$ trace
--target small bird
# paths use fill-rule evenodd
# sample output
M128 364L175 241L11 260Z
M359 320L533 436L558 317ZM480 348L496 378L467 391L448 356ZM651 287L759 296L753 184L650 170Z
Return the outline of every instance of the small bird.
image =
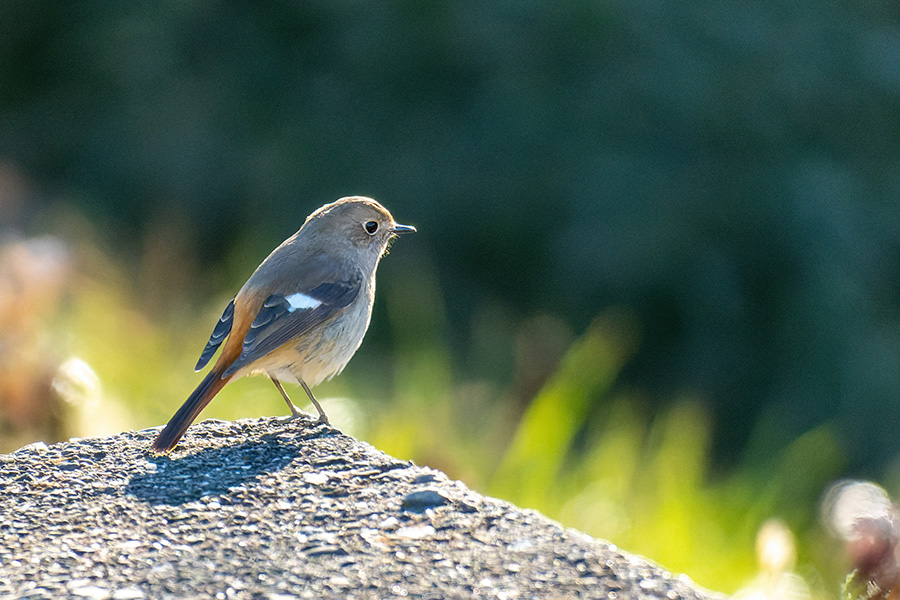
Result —
M378 263L397 234L417 231L414 227L396 223L388 210L371 198L356 196L342 198L313 212L298 231L279 246L262 262L228 305L215 327L195 367L198 372L207 364L221 345L222 351L215 365L155 439L152 449L158 453L169 453L201 411L226 384L245 375L264 374L269 376L295 417L301 414L285 392L281 382L299 383L317 410L320 422L327 424L328 418L310 389L341 372L359 347L370 322L375 290L375 274Z

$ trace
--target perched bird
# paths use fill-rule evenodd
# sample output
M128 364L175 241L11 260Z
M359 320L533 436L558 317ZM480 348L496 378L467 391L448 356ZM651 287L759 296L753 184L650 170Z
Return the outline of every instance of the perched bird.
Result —
M414 227L396 223L389 212L375 200L364 197L346 197L313 211L298 231L279 246L262 262L225 309L195 367L197 372L207 364L221 345L222 351L215 365L155 439L152 449L160 454L171 451L200 412L226 384L245 375L264 374L269 375L295 417L300 414L280 382L299 383L317 409L320 422L328 423L327 416L309 389L341 372L359 347L369 324L374 300L376 267L396 234L417 231Z

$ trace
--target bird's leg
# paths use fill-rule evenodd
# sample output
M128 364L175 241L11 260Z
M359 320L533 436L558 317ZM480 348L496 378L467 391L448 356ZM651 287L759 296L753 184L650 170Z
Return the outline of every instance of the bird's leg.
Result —
M270 378L278 390L281 394L288 406L292 414L292 418L299 417L303 412L295 406L290 399L288 395L279 381L273 377L270 376Z
M330 425L328 418L324 411L321 407L308 386L303 380L299 381L312 403L318 411L319 415L318 422L326 425Z

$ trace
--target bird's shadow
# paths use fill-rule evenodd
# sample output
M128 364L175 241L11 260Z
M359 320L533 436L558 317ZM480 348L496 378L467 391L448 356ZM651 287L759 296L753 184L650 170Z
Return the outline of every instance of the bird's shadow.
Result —
M283 436L276 433L268 434L230 446L206 447L185 455L165 456L147 456L151 467L131 477L125 487L125 493L148 503L158 505L179 505L212 496L221 496L265 475L282 470L304 454L304 448L312 439L332 435L334 430L317 429L299 436L292 436L286 444Z

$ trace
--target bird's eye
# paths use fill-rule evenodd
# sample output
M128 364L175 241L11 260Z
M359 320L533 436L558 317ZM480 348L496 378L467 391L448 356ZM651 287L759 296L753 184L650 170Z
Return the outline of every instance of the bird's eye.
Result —
M375 221L369 221L364 224L364 228L366 232L370 235L375 234L378 229L378 223Z

